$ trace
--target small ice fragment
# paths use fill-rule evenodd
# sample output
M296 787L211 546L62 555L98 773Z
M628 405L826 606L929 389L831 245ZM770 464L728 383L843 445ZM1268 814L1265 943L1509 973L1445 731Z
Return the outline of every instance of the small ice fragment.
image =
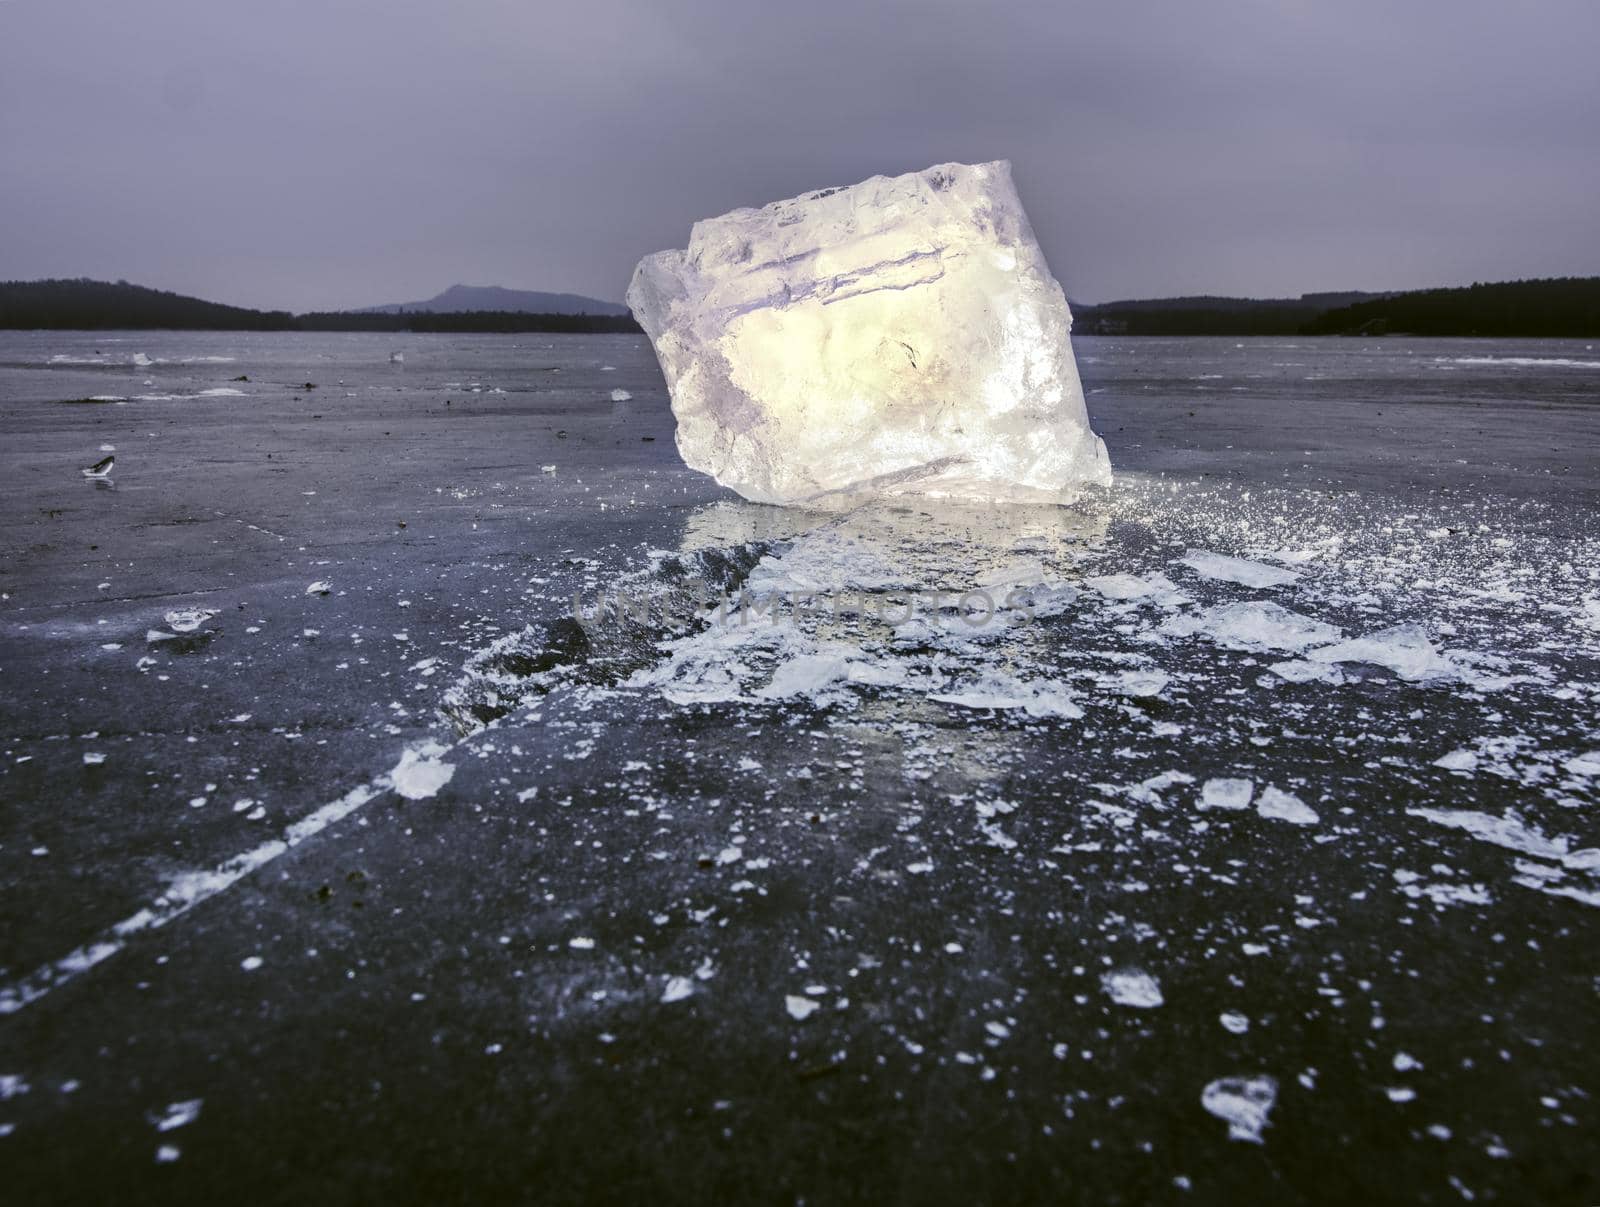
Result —
M1224 1028L1232 1034L1241 1035L1248 1031L1250 1027L1250 1021L1248 1017L1236 1011L1223 1012L1219 1017L1219 1021Z
M262 958L255 955L246 957L242 960L240 966L244 971L251 972L258 970L262 967L264 962Z
M1177 561L1204 577L1256 588L1274 587L1292 584L1301 576L1294 572L1256 562L1218 554L1203 550L1191 550Z
M1406 1052L1397 1052L1392 1060L1392 1066L1396 1071L1405 1072L1421 1068L1421 1063Z
M1319 820L1318 814L1296 796L1269 785L1262 792L1256 804L1257 813L1264 818L1284 821L1298 825L1317 825Z
M455 765L441 761L439 756L447 753L448 748L439 743L430 740L404 751L399 761L390 774L395 791L407 799L416 800L431 798L452 779L455 769Z
M1586 752L1568 760L1563 765L1565 770L1571 774L1584 777L1595 777L1600 776L1600 750Z
M168 627L176 633L188 633L196 630L207 621L219 613L214 609L195 608L169 611L164 614L164 619Z
M934 864L930 861L921 861L907 865L906 869L907 873L914 875L924 875L932 872L934 868Z
M1385 1091L1388 1098L1395 1103L1406 1103L1414 1100L1417 1095L1415 1090L1409 1087L1390 1087Z
M1230 1139L1262 1144L1261 1132L1268 1123L1268 1116L1275 1102L1278 1086L1276 1079L1266 1074L1254 1077L1230 1077L1214 1080L1205 1086L1201 1100L1204 1110L1228 1123Z
M785 1005L788 1013L795 1021L803 1021L820 1008L819 1004L805 997L793 995L785 995Z
M1203 783L1200 794L1200 807L1207 809L1220 808L1240 811L1248 807L1254 794L1253 780L1243 778L1211 778Z
M311 583L305 590L305 595L328 595L331 591L332 585L329 581L319 580Z
M686 999L694 993L695 989L693 981L689 977L679 976L674 976L669 978L660 1000L664 1003L671 1003Z
M1101 981L1103 989L1115 1004L1138 1008L1153 1008L1165 1004L1159 983L1155 977L1144 971L1133 968L1124 968L1102 974Z
M541 467L543 473L552 475L556 473L557 466L553 464L546 464Z
M192 1123L199 1116L204 1099L197 1099L175 1102L169 1105L152 1121L158 1132L168 1132Z
M1478 756L1472 751L1465 749L1456 749L1434 760L1432 765L1451 771L1469 773L1476 772L1478 765Z
M172 1145L160 1145L156 1151L155 1160L159 1163L171 1163L177 1161L180 1156L180 1149Z
M84 752L83 756L83 764L92 766L103 764L106 760L106 755L102 752Z
M631 400L632 396L627 390L618 388L611 391L610 397L613 402L623 402Z
M592 950L595 946L595 941L592 937L582 936L578 936L569 940L569 947L576 950Z

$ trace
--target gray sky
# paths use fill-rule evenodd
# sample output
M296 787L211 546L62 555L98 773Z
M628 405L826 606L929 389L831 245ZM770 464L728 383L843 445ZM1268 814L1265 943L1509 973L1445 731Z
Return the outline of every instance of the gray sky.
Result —
M684 243L691 221L736 207L948 160L1009 159L1050 263L1072 297L1090 301L1196 292L1267 295L1600 272L1600 5L1593 0L1212 0L1059 2L760 0L250 0L0 0L0 278L117 277L228 302L303 310L425 298L454 282L575 291L618 300L640 255Z

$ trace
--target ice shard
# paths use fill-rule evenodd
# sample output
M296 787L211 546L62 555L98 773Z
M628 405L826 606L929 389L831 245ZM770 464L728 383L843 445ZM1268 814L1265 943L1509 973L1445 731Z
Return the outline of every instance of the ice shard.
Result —
M865 496L905 492L977 500L1067 502L1085 485L1110 481L1105 446L1090 428L1070 340L1071 314L1030 228L1005 160L976 165L946 164L892 178L880 177L698 222L685 249L659 252L640 261L626 301L653 343L671 393L679 451L687 463L751 500L828 508L852 504Z

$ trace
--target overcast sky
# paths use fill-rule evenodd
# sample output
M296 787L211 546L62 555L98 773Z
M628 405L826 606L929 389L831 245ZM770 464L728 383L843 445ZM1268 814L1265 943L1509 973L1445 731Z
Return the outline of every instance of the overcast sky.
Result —
M819 188L954 160L1008 158L1050 263L1072 297L1088 301L1197 292L1274 295L1343 288L1398 288L1533 276L1600 273L1600 5L1593 0L1303 0L1059 0L1009 4L995 0L568 0L0 0L0 278L114 277L240 304L306 310L425 298L454 282L581 292L619 301L640 255L684 242L694 219Z

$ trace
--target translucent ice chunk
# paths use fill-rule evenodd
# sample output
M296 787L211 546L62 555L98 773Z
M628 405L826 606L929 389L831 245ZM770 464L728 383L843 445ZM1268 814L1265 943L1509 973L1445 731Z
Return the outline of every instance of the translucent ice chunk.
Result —
M677 445L685 461L752 500L826 507L850 505L865 495L908 492L982 500L1068 502L1084 484L1110 481L1105 446L1090 428L1069 338L1071 318L1063 292L1051 275L1012 183L1008 162L948 164L893 178L880 177L698 222L685 249L659 252L638 264L627 302L655 345L678 421Z

